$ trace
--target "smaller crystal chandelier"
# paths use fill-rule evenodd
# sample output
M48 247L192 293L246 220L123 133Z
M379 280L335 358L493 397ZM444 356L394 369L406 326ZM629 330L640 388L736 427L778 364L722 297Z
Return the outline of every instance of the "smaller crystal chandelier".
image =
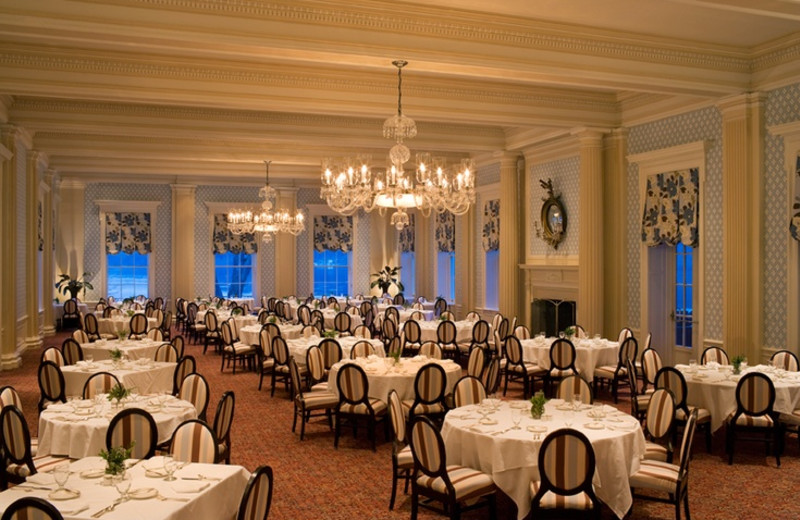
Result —
M299 209L293 217L287 210L272 211L275 206L276 192L269 184L269 167L272 161L264 161L266 166L265 186L259 190L259 196L262 200L260 212L254 213L249 210L233 210L229 212L226 219L229 231L237 235L257 232L262 234L262 242L269 243L272 239L273 234L280 232L289 233L296 236L305 230L304 214Z
M334 211L348 215L359 209L369 212L377 206L382 215L388 207L396 210L391 219L391 224L400 230L409 224L408 209L417 208L426 218L433 211L440 213L448 211L456 215L463 215L476 200L474 167L470 159L463 159L458 170L452 174L448 172L444 159L424 153L417 153L416 174L406 174L403 165L411 159L411 152L403 142L418 135L415 121L402 113L402 69L408 62L398 59L392 63L398 70L398 97L397 114L385 120L383 127L383 137L395 140L395 145L389 150L389 164L384 172L377 172L373 181L369 155L363 155L338 161L323 159L321 178L322 186L320 195Z

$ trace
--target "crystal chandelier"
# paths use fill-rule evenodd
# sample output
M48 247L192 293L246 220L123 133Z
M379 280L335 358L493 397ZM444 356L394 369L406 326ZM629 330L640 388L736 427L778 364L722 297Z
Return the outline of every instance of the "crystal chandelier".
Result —
M348 215L360 209L370 212L377 207L382 215L389 208L395 209L390 222L399 230L409 224L408 208L416 208L426 217L434 211L438 213L449 211L456 215L464 215L475 201L475 180L474 167L470 159L463 159L457 171L449 173L444 158L431 156L427 153L417 153L416 158L416 171L406 173L404 165L411 159L411 151L402 141L415 137L418 132L414 120L402 114L402 69L408 62L398 59L392 63L398 70L398 97L397 114L387 119L383 126L383 137L395 140L395 145L389 150L387 169L383 172L377 172L373 180L370 155L363 155L339 160L323 159L321 181L321 196L334 211Z
M269 184L269 167L272 161L264 161L266 166L265 186L259 190L259 196L262 200L260 212L254 213L249 210L234 210L228 213L226 220L229 230L235 234L252 233L257 232L262 234L262 241L269 244L274 233L283 232L297 235L305 230L304 214L299 209L293 217L288 210L272 211L275 206L276 192Z

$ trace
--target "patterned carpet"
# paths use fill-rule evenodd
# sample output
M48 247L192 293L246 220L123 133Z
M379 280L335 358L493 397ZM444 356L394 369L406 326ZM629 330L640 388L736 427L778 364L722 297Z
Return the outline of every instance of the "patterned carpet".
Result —
M377 452L373 454L363 428L355 440L351 434L343 436L338 450L333 449L333 434L322 419L314 421L306 428L306 439L300 443L298 435L291 432L293 405L281 386L270 399L268 381L261 392L257 391L258 376L247 372L220 372L220 358L210 351L204 357L201 346L188 344L186 353L196 356L199 371L208 379L211 390L208 420L213 420L216 404L224 391L233 390L237 397L232 439L232 462L252 469L263 464L272 465L275 476L275 489L270 519L302 520L307 519L406 519L410 517L410 498L400 490L394 512L388 510L391 478L391 442L385 442L380 433ZM800 452L796 435L789 436L781 467L777 468L774 457L766 456L761 445L739 445L734 466L728 466L724 453L724 434L720 430L714 437L713 453L706 453L702 436L696 439L690 479L690 504L692 517L706 520L743 518L800 519L800 502L794 500L800 480ZM23 368L0 373L0 385L12 384L22 395L26 415L34 435L37 429L35 410L39 395L36 379L39 352L28 352L23 357ZM635 500L631 519L657 520L674 518L674 509L671 505ZM516 519L516 507L506 496L498 499L499 519ZM66 334L62 333L45 341L47 346L60 344ZM509 387L508 399L521 396L521 386ZM463 515L464 518L486 518L485 509ZM434 513L421 509L419 518L444 518ZM620 409L629 410L628 400L622 397L619 404ZM602 518L611 520L615 516L606 508ZM601 400L609 402L609 395L601 395Z

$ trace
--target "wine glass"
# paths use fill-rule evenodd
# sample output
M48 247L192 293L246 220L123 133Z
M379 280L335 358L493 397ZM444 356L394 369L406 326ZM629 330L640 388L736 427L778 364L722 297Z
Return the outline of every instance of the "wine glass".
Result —
M93 362L93 355L91 354L86 354L84 359L90 366Z
M527 413L527 411L525 410L520 410L515 413L512 414L513 430L519 430L520 426L519 425L523 417L523 413Z
M128 492L131 486L131 478L129 474L125 471L121 472L112 476L112 482L115 487L119 493L121 500L127 500L128 496Z
M578 410L579 410L582 404L581 397L580 393L575 393L573 396L573 405L577 411Z
M59 494L65 490L65 485L69 477L69 463L63 463L56 466L53 471L53 476L56 483L58 487L55 491L55 494Z
M174 476L174 472L176 471L177 467L176 461L174 459L171 455L165 455L163 458L163 464L165 471L167 475L164 481L173 481L177 479Z

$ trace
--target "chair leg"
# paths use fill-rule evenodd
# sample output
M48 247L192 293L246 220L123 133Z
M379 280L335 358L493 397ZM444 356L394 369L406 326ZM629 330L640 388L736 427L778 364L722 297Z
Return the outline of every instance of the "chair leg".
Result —
M340 435L341 427L341 423L340 416L337 412L336 417L335 424L334 441L334 445L335 449L338 449L339 435Z
M274 369L272 373L271 384L271 397L275 396L274 395L276 383L276 373Z
M683 499L684 504L684 508L686 520L691 520L690 512L689 507L688 490L687 490L683 493L684 501Z
M310 411L306 412L305 410L301 408L301 425L300 440L303 441L304 439L304 433L306 422L310 420Z
M508 372L506 372L505 377L505 383L503 392L503 396L505 396L507 392L507 391L509 376Z
M393 463L392 476L392 487L389 508L389 510L393 510L396 496L397 480L397 468Z
M293 434L296 430L296 425L298 413L297 405L295 402L294 407L294 414L292 428L292 429ZM301 434L301 438L302 440L302 436Z
M411 520L417 520L419 503L419 496L415 486L412 485L412 493L411 516Z

